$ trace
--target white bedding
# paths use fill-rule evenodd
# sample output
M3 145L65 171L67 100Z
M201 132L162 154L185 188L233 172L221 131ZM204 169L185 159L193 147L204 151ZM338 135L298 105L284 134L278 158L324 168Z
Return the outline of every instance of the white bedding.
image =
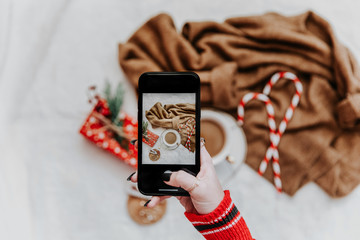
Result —
M131 173L132 169L87 141L77 133L91 107L87 102L85 91L90 84L102 86L106 78L113 82L124 81L127 89L124 108L131 116L136 116L136 100L134 91L126 81L117 61L117 44L124 41L149 17L160 12L169 12L174 18L176 26L180 28L186 20L213 20L220 21L233 16L260 14L270 10L291 15L311 9L323 16L332 24L338 36L360 60L360 1L305 0L301 1L277 0L230 1L186 0L179 1L159 0L109 0L105 1L85 0L70 1L66 0L51 1L39 0L28 1L14 0L0 0L0 217L0 239L9 240L75 240L162 239L202 239L183 215L183 208L173 199L168 202L168 210L164 218L157 224L145 227L138 225L129 218L126 208L125 178ZM247 166L243 166L237 176L227 186L255 239L360 239L360 186L343 199L330 199L316 184L308 184L293 197L277 195L272 185L260 177Z

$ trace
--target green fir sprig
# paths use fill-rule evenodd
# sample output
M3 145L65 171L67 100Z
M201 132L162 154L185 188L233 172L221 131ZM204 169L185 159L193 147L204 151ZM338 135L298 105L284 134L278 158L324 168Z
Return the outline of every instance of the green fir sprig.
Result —
M118 84L114 95L111 92L111 85L107 80L105 87L104 93L111 113L111 121L116 124L116 122L119 122L118 115L120 111L121 107L123 103L123 99L124 91L123 87L121 83Z
M149 137L147 135L148 122L147 121L143 121L142 124L142 135L147 142L149 139Z
M123 125L123 121L120 121L118 117L120 111L123 103L124 90L123 85L119 83L116 88L115 94L112 94L111 84L107 81L106 81L105 85L104 94L111 114L110 115L110 121L118 127L122 127ZM128 146L129 140L123 137L116 134L115 134L114 138L121 146L127 150L128 150Z

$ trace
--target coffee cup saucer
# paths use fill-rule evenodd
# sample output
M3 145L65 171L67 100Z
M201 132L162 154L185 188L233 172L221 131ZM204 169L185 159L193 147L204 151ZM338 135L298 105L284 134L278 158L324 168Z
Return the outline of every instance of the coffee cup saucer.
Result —
M181 137L178 131L177 131L173 129L168 129L164 131L163 131L161 135L161 140L164 146L169 150L173 150L177 148L181 143ZM174 133L176 136L176 140L173 144L169 144L165 141L165 137L167 133L170 133L168 132Z

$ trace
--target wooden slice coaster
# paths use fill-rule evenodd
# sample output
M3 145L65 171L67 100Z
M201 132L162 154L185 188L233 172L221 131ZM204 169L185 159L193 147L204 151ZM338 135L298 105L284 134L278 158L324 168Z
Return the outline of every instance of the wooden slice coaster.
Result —
M164 201L152 208L144 207L144 203L145 204L147 200L145 199L132 196L129 196L127 205L129 214L133 220L139 224L144 225L148 225L153 224L160 220L162 218L166 211L166 201Z
M157 161L160 157L160 151L156 149L151 149L149 153L149 159L153 161Z

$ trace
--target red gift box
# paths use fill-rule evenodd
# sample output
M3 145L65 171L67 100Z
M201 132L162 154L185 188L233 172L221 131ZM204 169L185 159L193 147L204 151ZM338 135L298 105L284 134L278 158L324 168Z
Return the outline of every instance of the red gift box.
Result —
M124 142L126 145L120 143L115 139L116 135L114 132L105 127L104 122L100 119L99 114L107 118L110 114L109 108L105 99L99 98L98 101L92 111L87 118L85 122L82 126L79 132L88 139L96 144L96 145L113 154L117 157L121 159L126 163L135 168L137 168L137 151L134 146L127 140ZM122 122L122 130L127 137L127 139L137 139L138 128L138 124L136 120L125 113L120 111L119 118L120 122Z
M142 141L151 147L153 147L155 144L159 137L159 136L149 130L146 130L146 139L143 134Z

